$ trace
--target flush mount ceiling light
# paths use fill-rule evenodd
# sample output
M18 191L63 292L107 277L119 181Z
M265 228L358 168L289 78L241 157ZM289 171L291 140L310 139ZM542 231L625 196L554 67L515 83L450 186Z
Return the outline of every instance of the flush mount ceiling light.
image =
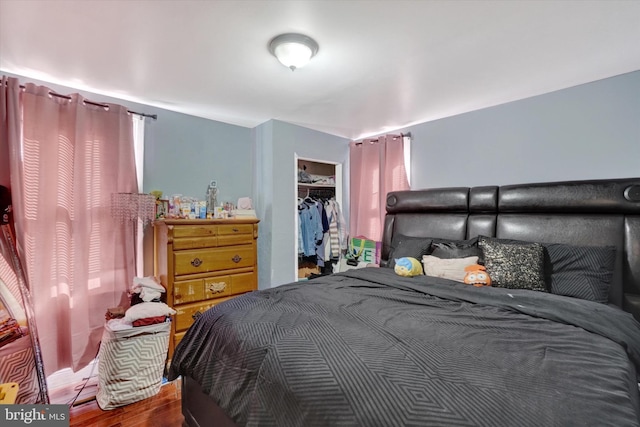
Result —
M278 35L269 42L269 51L284 65L293 71L297 68L303 67L317 52L319 48L318 44L311 38L302 34L292 33Z

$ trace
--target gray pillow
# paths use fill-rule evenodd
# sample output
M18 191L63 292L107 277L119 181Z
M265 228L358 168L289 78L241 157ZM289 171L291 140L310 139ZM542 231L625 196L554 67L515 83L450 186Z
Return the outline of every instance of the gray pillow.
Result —
M420 261L423 255L427 255L430 249L432 240L428 238L407 236L400 234L395 234L392 239L391 248L389 256L389 261L387 266L391 268L395 268L395 259L403 257L412 257Z
M612 280L616 256L616 248L612 246L594 247L573 246L564 244L545 244L548 255L548 263L547 272L550 277L551 293L604 303L608 302L609 291Z
M466 240L458 240L446 241L439 239L434 239L431 245L431 251L430 255L443 259L449 259L464 258L472 256L476 256L479 258L478 263L483 264L482 252L478 245L478 239L476 238Z
M547 288L545 280L545 254L543 245L539 243L529 242L516 243L512 241L508 243L499 239L483 236L479 236L478 244L482 251L486 270L492 282L492 286L513 289L523 289L547 292Z

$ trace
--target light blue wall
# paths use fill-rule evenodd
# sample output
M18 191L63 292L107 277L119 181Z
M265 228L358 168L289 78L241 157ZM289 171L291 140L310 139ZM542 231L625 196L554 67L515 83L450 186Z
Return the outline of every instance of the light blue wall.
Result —
M611 178L640 176L640 71L626 74L542 95L439 120L419 124L402 130L412 134L412 188L452 186L496 185L563 180Z
M349 140L288 123L273 120L257 128L261 136L256 140L259 178L262 193L257 198L257 207L261 220L258 244L259 248L259 260L260 288L267 288L294 281L297 277L296 263L297 255L294 248L297 194L296 190L297 172L296 156L326 162L343 164L343 210L348 211L348 144Z
M260 220L258 239L258 280L260 289L270 288L271 282L272 250L272 243L274 231L273 226L274 170L273 147L273 121L269 121L254 128L256 166L255 175L256 196L253 201L257 216ZM279 258L276 253L275 259Z
M236 203L239 197L253 197L253 175L254 167L252 129L167 111L159 112L157 121L148 120L145 129L145 149L144 188L146 192L156 189L162 190L166 196L177 194L205 199L207 186L211 180L216 179L218 186L218 201Z

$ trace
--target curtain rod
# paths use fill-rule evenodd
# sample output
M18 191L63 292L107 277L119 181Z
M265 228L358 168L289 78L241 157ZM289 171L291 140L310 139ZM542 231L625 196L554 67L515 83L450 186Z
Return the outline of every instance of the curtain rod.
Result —
M127 109L127 112L131 114L139 115L139 116L152 118L153 120L157 120L157 114L149 114L141 113L130 110ZM100 107L107 108L110 106L107 104L90 101L85 99L83 101L84 103ZM50 95L58 97L65 99L72 99L72 96L62 95L52 91L48 91Z
M376 138L372 139L366 138L361 141L357 142L355 142L355 145L360 145L364 142L366 141L369 142L376 142L380 141ZM407 137L411 138L411 133L409 132L405 133L401 133L398 135L396 136L400 137ZM396 135L391 134L391 136L395 136Z
M157 121L157 114L150 114L142 113L134 111L127 109L128 114L132 114L150 118ZM87 104L88 104L105 108L109 107L107 104L90 101L86 99L82 101ZM66 99L72 99L72 97L66 95L62 95L50 90L49 93L50 95ZM23 90L27 88L23 85L18 86Z

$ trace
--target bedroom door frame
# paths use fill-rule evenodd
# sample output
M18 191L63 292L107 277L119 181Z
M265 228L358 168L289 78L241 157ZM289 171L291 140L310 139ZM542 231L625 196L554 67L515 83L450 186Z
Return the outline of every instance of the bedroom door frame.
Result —
M296 153L294 153L294 186L293 191L295 195L294 198L297 204L298 194L298 164L299 160L307 161L326 164L333 165L335 169L335 199L339 204L340 208L343 209L343 164L339 162L300 156ZM293 211L294 221L294 251L295 257L293 270L295 281L299 281L298 274L298 232L299 218L296 207Z

